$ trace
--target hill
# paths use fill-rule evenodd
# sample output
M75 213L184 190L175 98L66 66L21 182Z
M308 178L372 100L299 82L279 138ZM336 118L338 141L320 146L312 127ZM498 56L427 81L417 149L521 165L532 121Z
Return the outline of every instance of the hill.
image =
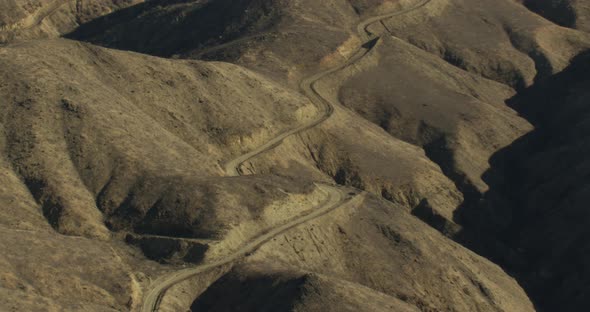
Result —
M199 310L222 311L497 311L572 310L587 305L586 244L587 153L585 140L588 56L590 34L584 31L584 5L573 1L565 6L577 17L575 24L559 22L560 8L513 1L417 0L269 0L87 1L65 2L11 0L0 3L0 204L0 243L7 252L0 256L0 310L69 310L112 311Z

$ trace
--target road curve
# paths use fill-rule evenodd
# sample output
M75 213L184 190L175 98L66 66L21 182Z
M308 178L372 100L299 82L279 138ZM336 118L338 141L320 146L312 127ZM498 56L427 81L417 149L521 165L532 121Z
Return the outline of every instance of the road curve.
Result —
M181 270L165 276L153 282L156 286L146 294L144 298L144 302L141 312L150 312L157 311L160 302L167 289L178 283L198 274L223 265L228 264L245 256L258 248L266 242L292 228L326 214L340 206L348 200L340 189L330 186L319 184L316 186L328 194L328 198L326 202L312 212L302 217L294 219L267 232L262 234L228 256L213 262L198 266L193 268Z
M321 79L333 73L341 70L355 63L369 53L380 37L372 37L367 29L372 24L378 22L416 10L428 4L431 0L423 0L409 8L387 14L377 16L368 18L360 22L357 27L357 31L359 36L364 42L346 62L327 70L315 74L306 78L302 79L299 86L301 91L315 104L320 108L321 112L320 117L309 123L287 131L280 134L263 145L249 152L229 161L223 166L227 176L237 176L241 175L241 167L243 163L259 155L280 145L285 138L303 132L320 124L326 120L332 115L334 108L330 102L324 99L316 89L315 84ZM225 45L223 47L239 42L235 41Z
M281 144L284 139L319 125L333 114L334 108L330 102L322 97L314 86L320 79L345 68L353 64L365 56L375 45L379 38L369 33L367 29L371 24L416 10L427 4L433 0L423 0L412 7L391 13L368 18L360 22L357 27L358 34L365 44L361 45L353 55L345 63L303 79L300 83L300 89L311 101L319 107L322 113L317 119L309 123L282 133L261 146L226 163L224 167L227 176L240 176L242 172L240 168L243 163ZM309 214L293 219L282 225L260 235L230 255L219 260L192 268L178 271L160 278L153 282L154 286L144 297L142 312L156 312L166 291L174 285L189 278L217 267L236 261L250 253L272 238L285 232L292 228L321 216L339 207L347 201L342 190L332 186L321 184L315 184L318 188L328 194L328 198L326 202ZM227 45L237 42L232 42Z
M360 22L357 26L357 32L359 35L365 42L370 40L371 34L367 28L372 24L383 21L390 18L397 16L403 15L421 8L431 2L433 0L422 0L410 7L397 11L381 15L370 17Z
M365 44L358 49L353 56L344 63L336 67L321 72L309 77L305 78L301 81L299 86L302 92L314 103L318 106L321 112L318 118L308 123L282 133L255 149L249 152L227 162L224 167L227 176L238 176L242 173L240 168L243 163L281 144L284 139L290 136L303 132L320 124L326 120L332 115L334 108L330 103L323 98L315 88L315 83L324 77L347 67L356 62L369 52L372 46Z

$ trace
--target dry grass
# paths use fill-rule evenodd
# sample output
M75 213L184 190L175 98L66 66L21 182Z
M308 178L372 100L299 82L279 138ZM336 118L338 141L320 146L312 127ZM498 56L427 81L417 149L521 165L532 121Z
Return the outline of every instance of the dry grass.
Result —
M0 245L5 252L0 257L0 310L137 310L150 283L166 272L179 269L180 256L157 258L168 265L147 261L139 249L122 242L125 233L171 236L175 247L183 237L211 239L203 261L221 257L258 234L315 208L324 198L311 181L335 183L367 191L347 205L275 238L234 268L225 267L174 286L161 305L168 310L187 309L196 296L194 307L222 310L237 306L248 310L344 311L435 311L533 311L532 303L517 282L497 266L444 237L475 226L474 215L503 230L511 220L509 211L492 200L470 218L462 218L465 205L478 202L484 192L501 192L483 174L497 169L489 164L490 157L532 129L529 123L504 104L506 98L567 68L570 60L590 46L588 33L558 26L534 14L513 0L434 0L419 10L371 26L369 31L382 37L366 56L358 62L319 81L314 87L336 108L333 115L321 125L285 139L281 145L245 163L243 169L249 176L225 177L224 163L261 145L285 131L317 119L320 109L297 90L301 78L344 62L361 43L355 27L361 18L414 5L415 1L359 0L152 1L133 6L141 1L18 2L0 2L0 42L12 43L0 48ZM59 36L74 31L68 36L109 47L140 52L119 51L65 39L21 41ZM204 48L223 43L225 47L200 55ZM576 6L581 18L577 28L583 29L584 7ZM195 56L224 62L190 60Z

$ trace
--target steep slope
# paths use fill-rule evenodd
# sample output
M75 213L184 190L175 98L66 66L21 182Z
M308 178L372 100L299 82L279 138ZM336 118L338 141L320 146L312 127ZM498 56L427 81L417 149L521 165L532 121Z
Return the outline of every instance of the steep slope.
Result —
M191 307L191 311L229 311L237 309L241 311L385 311L393 309L397 311L420 311L414 307L396 298L387 296L356 284L323 276L319 274L291 272L287 269L283 271L266 263L262 263L257 266L234 268L234 270L216 281ZM228 291L235 295L220 301L220 296Z
M480 77L452 66L438 58L400 40L393 38L384 38L381 44L377 46L374 64L352 72L348 75L333 76L335 86L340 79L346 81L334 95L345 106L350 108L368 120L379 126L392 136L425 149L426 155L440 166L445 174L455 181L463 192L485 192L487 185L479 178L487 170L489 157L500 148L509 144L515 139L529 131L532 127L502 102L514 93L509 87Z
M3 100L0 104L0 225L2 229L2 274L0 310L37 310L41 307L58 311L83 309L101 311L135 310L142 301L142 291L148 287L150 279L175 268L148 263L138 251L120 242L125 233L197 236L222 239L229 235L228 241L209 250L218 253L242 242L247 238L311 207L323 198L314 192L310 183L275 177L221 179L223 161L249 149L286 128L316 117L316 109L309 101L256 74L230 64L174 61L109 50L62 39L24 43L0 48L0 96ZM147 244L158 245L159 241L146 234Z
M50 38L57 37L72 31L80 25L85 23L98 17L129 6L142 2L144 0L79 0L75 1L65 0L5 0L0 3L0 43L3 43L26 39Z
M488 168L487 159L496 151L531 129L527 122L515 116L503 103L514 91L491 80L519 89L563 69L571 58L590 46L590 35L559 27L532 13L514 1L484 1L477 4L460 0L428 1L423 8L369 26L369 31L375 34L391 33L395 38L378 44L378 54L357 65L355 69L334 79L347 80L347 84L340 91L338 100L399 139L425 148L428 155L465 194L486 192L487 186L479 177ZM297 81L319 63L321 68L330 68L352 54L361 41L354 29L359 19L379 12L400 10L414 6L419 1L334 1L318 3L303 0L286 2L263 0L232 3L221 1L166 6L164 11L146 4L89 24L74 33L71 37L118 48L134 50L157 55L230 61L285 80L288 85L296 87ZM438 94L424 93L421 100L402 85L410 79L398 80L393 91L385 78L391 75L407 77L408 70L413 73L416 89L439 89ZM135 36L142 29L153 29L156 35L145 38ZM327 92L340 87L336 80ZM183 35L192 28L190 39ZM428 86L424 84L424 78L432 81ZM449 83L442 83L441 79L450 79ZM396 42L399 37L408 43ZM445 65L444 60L457 68ZM425 105L421 111L416 105ZM443 59L438 62L432 55ZM470 29L469 34L461 29Z
M264 54L261 58L240 58L237 63L273 76L286 78L287 85L297 86L304 73L317 72L333 67L355 51L360 42L355 30L359 18L354 7L346 1L321 2L295 1L286 2L265 0L230 3L226 1L209 2L200 4L188 2L181 5L165 6L163 10L146 4L118 12L112 16L89 24L75 32L71 37L115 47L166 56L176 53L184 57L190 57L198 44L212 44L219 40L219 36L230 38L240 35ZM307 150L311 150L294 162L324 179L324 173L337 178L337 182L367 189L404 204L410 209L417 207L423 199L429 197L437 214L443 215L450 220L461 199L456 190L434 165L427 160L420 149L416 149L394 138L386 138L381 130L367 123L362 125L369 128L361 133L353 133L343 128L348 124L362 121L346 112L337 112L329 123L332 128L327 135L313 133L310 138L294 149L300 152L277 150L277 154L269 154L273 161L279 159L284 163L290 163L293 156ZM393 6L384 6L388 2L357 3L357 8L373 6L374 10L397 9ZM379 152L365 151L353 141L358 137L368 140ZM260 40L250 37L259 33L278 32L284 34L269 40ZM155 35L148 38L136 37L136 32L146 27L155 30ZM385 171L379 168L379 164L400 163L398 167ZM167 19L179 19L179 23L171 23L166 27L159 27ZM214 20L218 22L214 28L198 26ZM191 33L192 39L181 36L188 29L198 29ZM364 182L353 184L354 176L364 176ZM272 164L271 160L262 155L261 162ZM334 144L331 136L336 136L341 143ZM263 172L269 165L264 165L255 172ZM303 43L297 46L287 43L294 41ZM416 158L424 165L414 165ZM310 50L297 51L300 46ZM355 154L352 161L348 154ZM416 4L407 4L407 9ZM411 172L415 168L425 168Z
M326 66L342 60L359 42L354 30L358 19L369 15L415 5L416 1L351 1L337 0L318 2L305 0L289 1L269 0L229 2L224 1L190 2L181 4L155 5L148 4L131 8L88 24L73 33L71 37L107 46L157 55L226 60L294 81L309 70L306 66L320 62ZM529 86L536 77L542 78L559 71L567 65L569 59L590 45L590 37L586 34L559 27L532 13L523 6L511 0L473 2L458 0L431 1L424 9L385 22L386 29L395 35L466 70L517 88ZM384 32L383 26L377 23L372 26L374 34ZM149 30L150 36L137 36L144 30ZM487 40L479 40L484 33ZM292 42L300 43L295 47Z
M365 311L533 311L533 307L517 284L503 273L501 269L441 236L435 231L418 221L401 207L369 195L363 198L359 198L330 214L299 227L271 241L250 257L243 266L235 268L212 285L193 303L193 311L230 311L236 308L248 311L344 311L357 309Z
M465 199L463 206L475 203L490 187L481 177L490 167L488 161L492 155L532 129L531 125L503 103L515 93L514 88L521 88L559 71L569 63L569 59L590 47L589 37L584 33L558 27L529 12L523 7L509 1L472 3L461 1L431 1L422 8L369 27L369 31L376 33L390 32L393 36L381 39L370 56L356 66L331 77L331 81L325 89L328 95L386 131L392 136L423 148L430 159L439 165L445 174L455 183ZM479 215L505 225L510 222L510 208L498 203L490 206L482 206ZM453 215L445 221L423 215L422 209L416 209L415 213L436 227L444 230L449 221L468 226L470 216L463 216L464 209L453 210ZM426 203L415 208L428 208L437 207L432 203ZM472 29L469 35L460 29ZM515 82L508 77L519 77ZM479 38L485 34L486 40Z
M590 4L582 0L560 0L556 1L544 0L523 0L524 4L531 10L560 25L578 29L585 31L590 31Z
M2 225L0 229L0 246L4 251L0 257L1 272L0 277L0 309L4 311L78 311L82 310L99 311L113 311L134 310L141 302L142 288L149 282L145 275L161 270L146 262L140 254L131 252L128 248L116 243L107 243L83 238L63 236L38 226L32 231L19 230ZM22 218L20 222L27 222L28 218ZM2 205L3 209L7 206L3 201ZM36 217L42 217L37 212Z
M562 70L568 65L570 59L590 47L590 37L585 33L557 26L530 12L523 6L514 1L505 0L501 1L486 0L475 2L463 0L437 0L423 10L384 22L387 29L397 37L438 56L452 64L469 71L516 88L520 88L531 85L535 79L540 79Z
M90 256L114 245L119 257L96 258L104 268L119 276L117 265L121 260L129 271L153 276L158 269L151 264L146 268L129 248L118 245L120 234L130 231L152 240L157 247L161 235L215 239L204 257L220 256L239 245L253 235L313 207L322 198L312 194L307 175L296 174L290 178L266 176L221 179L223 162L257 146L284 130L317 118L318 109L300 95L286 90L258 75L230 64L168 60L111 50L61 39L23 43L0 49L2 89L2 128L3 174L2 221L10 235L3 236L8 247L16 243L8 237L18 237L25 230L42 231L57 242L52 246L41 237L34 239L41 244L27 254L7 254L6 267L16 266L19 261L34 263L33 258L49 244L58 258L71 254L68 239L52 232L52 228L64 234L86 236L88 244L81 247ZM325 171L343 179L336 166L347 156L333 150L342 142L357 153L363 149L352 142L372 140L375 146L381 146L383 139L389 140L386 150L368 157L397 158L403 171L391 170L387 174L388 191L410 208L426 196L442 194L446 209L451 209L459 203L450 183L419 149L387 137L377 128L365 123L366 130L353 136L349 130L343 132L342 124L362 122L358 117L339 111L327 129L307 134L324 154L323 172L315 170L312 155L304 154L305 165L317 179L328 181ZM105 281L102 288L82 291L83 300L97 308L111 306L118 310L129 304L135 307L139 298L134 287L146 288L118 278ZM13 306L41 284L49 288L52 284L45 275L36 277L30 288L19 288L23 274L15 271L4 289L8 295L4 306ZM68 270L80 270L87 259L82 256L68 262L46 264L65 275L75 277ZM52 292L40 293L58 309L68 308L71 299ZM82 275L76 278L85 283L100 284L97 279L107 277L99 272L95 275ZM98 297L92 292L116 292L109 287L125 289L118 298ZM378 187L382 182L371 175L380 168L363 169L365 178L374 180ZM93 238L106 241L93 246ZM338 141L328 139L336 134Z
M513 212L512 221L508 225L490 224L502 233L501 237L505 243L520 251L521 259L504 258L500 250L487 250L495 257L503 260L512 271L518 272L522 281L542 309L548 311L575 311L588 305L588 226L589 218L587 201L590 193L588 186L589 118L588 102L590 79L588 73L590 56L586 54L576 59L568 69L540 84L527 89L510 101L512 105L535 124L535 130L500 152L493 158L492 168L485 176L492 186L490 192L480 200L480 206L469 207L475 220L484 220L478 213L482 206L500 203L510 206ZM486 251L485 246L478 246Z
M187 59L204 53L202 49L224 43L241 42L254 45L248 57L251 65L261 68L272 69L266 72L286 78L300 75L300 71L308 70L350 37L350 32L357 18L355 11L346 0L317 1L299 0L295 1L273 0L239 1L217 0L215 1L187 1L179 4L149 3L121 11L114 15L99 19L80 28L69 37L111 47L168 57L177 55ZM306 42L295 47L291 42Z
M315 107L302 97L287 91L261 77L229 64L210 64L191 62L175 62L107 50L64 40L55 40L21 45L2 49L0 53L3 87L0 91L7 101L2 103L2 121L7 160L23 178L26 185L43 207L46 217L60 232L105 237L109 235L102 223L101 211L108 216L123 213L117 209L123 204L126 217L141 218L147 211L141 210L139 216L131 216L129 191L136 197L145 192L156 202L154 187L159 187L164 194L169 183L176 179L198 184L207 184L202 177L222 175L220 163L232 155L256 145L290 125L315 117ZM233 116L240 116L237 123ZM151 190L141 186L150 185Z
M586 194L585 148L564 125L581 117L574 130L585 134L584 86L567 70L551 78L590 45L588 34L552 24L512 1L486 1L287 0L150 1L131 6L132 2L96 2L96 10L87 2L23 9L3 18L19 25L2 29L5 41L54 36L86 23L68 36L108 47L156 55L167 59L61 39L13 43L0 49L0 130L0 222L3 250L0 309L50 307L56 310L140 310L149 300L148 308L226 311L235 307L255 311L393 310L422 311L534 311L533 305L518 283L499 267L440 234L452 236L511 270L544 307L556 308L559 295L571 300L571 309L584 304L585 274L578 278L574 271L586 257L584 221L571 232L564 231L567 217L586 217L582 208ZM550 130L533 131L525 146L536 158L529 164L518 141L513 167L503 167L490 157L533 128L503 103L521 89L514 105L535 124ZM565 100L571 111L523 108L550 95L565 99L570 87L581 96ZM351 201L319 214L330 197L317 183L327 184ZM555 202L571 194L572 200L564 204L560 223L552 223L551 207L537 204L538 197ZM358 21L383 12L404 12L386 21L370 24L366 35ZM556 168L540 175L536 166L551 168L555 155L571 159L572 168ZM505 178L521 185L509 185L518 197L500 186ZM557 116L555 124L540 117L543 110ZM196 276L191 271L218 262ZM195 61L195 57L236 63ZM571 268L559 267L571 255ZM545 252L545 241L558 253ZM96 19L110 9L119 11Z

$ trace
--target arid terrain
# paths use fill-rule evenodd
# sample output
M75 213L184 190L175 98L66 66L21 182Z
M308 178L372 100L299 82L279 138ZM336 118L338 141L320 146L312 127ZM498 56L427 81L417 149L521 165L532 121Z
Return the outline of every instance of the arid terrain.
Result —
M586 311L590 305L590 4L584 0L81 0L0 0L0 311L509 311Z

